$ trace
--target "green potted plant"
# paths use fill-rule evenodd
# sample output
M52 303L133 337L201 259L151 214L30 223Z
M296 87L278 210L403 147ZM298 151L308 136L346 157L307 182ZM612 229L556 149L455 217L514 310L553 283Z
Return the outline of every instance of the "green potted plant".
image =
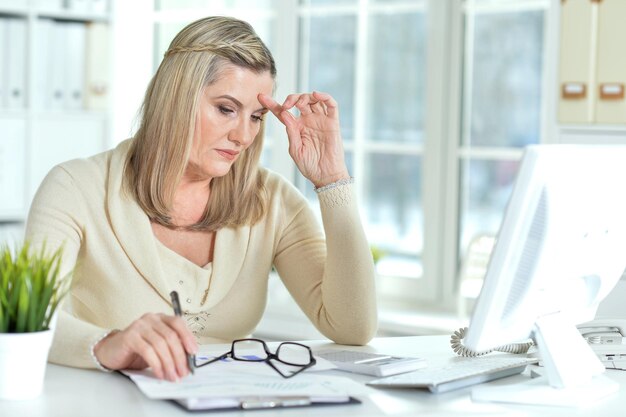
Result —
M6 245L0 248L0 399L30 399L38 396L42 391L48 353L52 340L53 333L51 322L62 299L69 289L69 275L60 277L60 268L62 248L48 255L45 246L40 250L35 252L27 242L12 250Z

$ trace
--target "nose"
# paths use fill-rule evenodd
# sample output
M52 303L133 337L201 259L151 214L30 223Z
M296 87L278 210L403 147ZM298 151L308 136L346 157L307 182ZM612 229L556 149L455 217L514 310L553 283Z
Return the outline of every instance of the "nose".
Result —
M256 135L256 133L246 122L242 121L238 121L236 125L230 130L228 138L229 140L238 144L239 145L247 148L253 141Z

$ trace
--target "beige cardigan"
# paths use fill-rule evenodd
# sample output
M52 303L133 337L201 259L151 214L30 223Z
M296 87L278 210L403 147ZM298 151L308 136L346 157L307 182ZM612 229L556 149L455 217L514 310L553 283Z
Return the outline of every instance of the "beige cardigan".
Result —
M374 336L377 325L373 262L360 220L351 184L319 193L322 217L326 238L305 199L293 186L276 174L262 168L261 173L270 197L268 212L260 222L251 227L223 228L216 233L213 262L203 269L162 245L154 236L147 216L131 197L121 192L123 167L130 141L124 141L115 149L90 158L66 162L51 170L36 193L29 215L25 237L37 246L45 243L50 250L64 244L63 268L67 271L74 267L73 288L58 319L49 361L79 367L95 367L90 355L90 345L109 329L122 329L147 312L173 313L169 295L173 289L178 291L188 325L202 343L226 342L249 335L261 319L266 304L268 275L273 265L296 302L320 331L335 342L345 344L365 344Z

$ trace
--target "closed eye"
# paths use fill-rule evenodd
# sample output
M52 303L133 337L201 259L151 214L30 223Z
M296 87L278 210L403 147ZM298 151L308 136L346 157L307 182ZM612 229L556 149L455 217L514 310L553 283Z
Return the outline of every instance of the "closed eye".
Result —
M223 106L219 105L221 106L218 106L219 111L223 114L228 115L232 114L234 111L231 109L227 107Z
M254 112L254 113L252 116L253 120L255 120L255 122L262 122L267 114L269 110L264 108Z

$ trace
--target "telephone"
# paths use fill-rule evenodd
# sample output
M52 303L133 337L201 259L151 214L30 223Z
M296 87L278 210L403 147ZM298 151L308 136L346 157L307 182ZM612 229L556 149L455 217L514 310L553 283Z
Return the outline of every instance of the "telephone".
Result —
M577 326L582 335L590 345L620 345L626 343L626 319L596 319L589 322L581 324Z
M607 369L611 369L626 370L626 319L596 319L589 322L583 323L577 326L583 338L585 339ZM460 356L481 356L489 353L493 351L498 351L510 353L527 353L530 348L535 344L531 341L521 343L506 345L482 352L475 352L464 346L462 341L468 328L460 328L452 334L450 342L452 349Z
M615 369L626 370L626 319L596 319L589 322L581 324L577 326L583 337L589 344L594 352L598 355L600 359L607 369Z

